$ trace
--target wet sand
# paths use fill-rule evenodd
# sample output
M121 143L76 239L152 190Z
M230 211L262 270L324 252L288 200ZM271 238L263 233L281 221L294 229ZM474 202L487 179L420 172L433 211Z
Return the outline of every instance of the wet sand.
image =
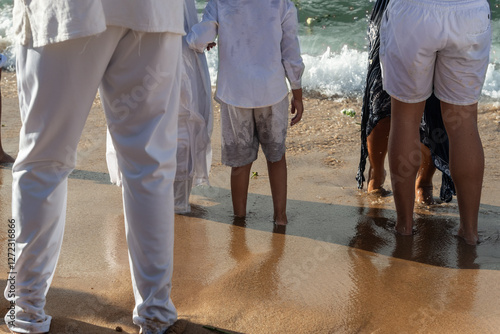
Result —
M482 241L478 246L469 246L456 237L458 226L457 200L429 207L418 207L415 218L418 232L413 238L394 235L395 210L392 196L379 198L357 190L355 178L359 157L360 101L337 101L308 96L303 121L289 131L287 157L289 169L288 227L276 228L272 222L272 204L265 161L261 153L252 170L259 175L251 179L247 220L233 220L229 184L229 169L220 164L220 134L217 105L213 140L214 160L211 173L211 187L195 187L192 197L193 213L176 217L175 262L172 297L181 318L190 322L177 333L217 333L201 326L207 325L242 333L496 333L500 330L500 150L498 143L500 126L500 104L482 103L479 121L486 157L486 172L481 204L479 233ZM100 103L95 101L80 143L76 171L70 176L67 221L62 252L52 286L48 294L46 310L53 318L51 333L138 333L131 319L133 300L124 230L120 188L109 184L105 160L105 122ZM2 119L2 135L4 150L17 155L19 120L14 74L2 73L3 114ZM0 173L0 226L0 286L5 286L7 275L6 223L10 216L11 186L11 166L4 166ZM354 118L340 114L343 108L352 108L359 114ZM440 174L436 172L434 186L435 198L439 194ZM6 310L8 303L2 297L0 307Z

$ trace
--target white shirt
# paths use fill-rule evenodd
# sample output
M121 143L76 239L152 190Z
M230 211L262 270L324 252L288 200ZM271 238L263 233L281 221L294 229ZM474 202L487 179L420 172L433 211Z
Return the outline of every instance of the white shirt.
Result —
M168 32L184 34L183 23L183 0L14 0L13 19L14 30L19 43L26 45L32 42L34 48L71 39L89 36L103 32L107 26L119 26L142 32Z
M217 84L216 99L233 106L244 108L255 108L273 105L281 101L288 93L285 77L289 80L292 89L301 88L301 77L304 69L304 65L300 53L298 37L298 22L296 8L290 0L210 0L205 8L202 21L193 27L187 37L187 41L191 48L199 52L203 52L208 44L218 36L218 47L219 63Z

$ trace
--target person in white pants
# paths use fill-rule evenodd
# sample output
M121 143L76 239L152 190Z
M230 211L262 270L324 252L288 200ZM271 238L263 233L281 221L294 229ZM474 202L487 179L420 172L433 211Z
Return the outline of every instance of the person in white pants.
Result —
M180 100L178 124L177 151L177 166L174 187L174 209L176 214L185 214L191 211L189 199L193 186L204 185L209 185L209 173L212 159L211 138L213 122L210 76L206 58L204 53L198 53L190 49L184 37L182 47L182 67ZM118 167L116 151L113 145L109 131L107 131L106 158L111 183L122 186L122 176ZM194 0L184 0L184 27L186 31L190 31L191 27L199 22L197 11Z
M170 298L173 263L174 214L173 207L173 186L176 164L177 119L180 87L181 39L183 32L183 0L146 0L139 2L132 0L41 0L29 3L15 0L14 5L14 28L18 32L17 71L22 124L18 157L13 167L12 221L15 225L15 261L8 278L14 277L14 294L7 285L5 296L15 308L4 317L8 327L13 333L43 333L49 331L51 319L44 311L46 295L53 277L62 242L67 198L67 177L75 166L77 145L98 88L100 94L123 179L124 214L135 302L133 320L141 329L141 333L163 333L177 320L176 310Z

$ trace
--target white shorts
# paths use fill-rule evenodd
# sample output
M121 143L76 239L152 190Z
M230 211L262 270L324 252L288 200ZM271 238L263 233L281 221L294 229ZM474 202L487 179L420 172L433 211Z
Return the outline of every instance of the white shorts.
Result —
M458 105L467 105L476 103L479 98L487 70L491 43L490 8L487 0L392 0L389 4L382 20L380 34L381 42L380 57L384 90L393 97L403 102L414 103L424 101L434 92L441 101Z
M270 162L276 162L281 160L286 150L285 144L288 124L288 109L289 103L287 95L283 100L276 104L271 106L253 109L236 107L220 102L221 108L222 156L221 160L223 164L232 167L239 167L244 166L256 160L260 143L266 159Z

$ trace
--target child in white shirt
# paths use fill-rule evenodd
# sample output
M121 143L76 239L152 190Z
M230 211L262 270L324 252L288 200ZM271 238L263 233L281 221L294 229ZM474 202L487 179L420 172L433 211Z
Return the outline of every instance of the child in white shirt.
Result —
M285 154L285 144L288 121L288 89L285 78L289 81L292 90L291 113L296 114L291 121L292 126L301 120L303 111L301 79L304 68L297 35L298 23L296 8L290 0L210 0L205 8L202 21L193 27L187 37L187 42L192 49L201 52L212 46L218 36L219 60L216 99L221 106L222 150L222 163L232 167L231 178L231 188L234 214L238 217L245 217L250 172L252 163L256 160L260 142L267 160L274 208L274 221L278 224L286 224L287 172Z

